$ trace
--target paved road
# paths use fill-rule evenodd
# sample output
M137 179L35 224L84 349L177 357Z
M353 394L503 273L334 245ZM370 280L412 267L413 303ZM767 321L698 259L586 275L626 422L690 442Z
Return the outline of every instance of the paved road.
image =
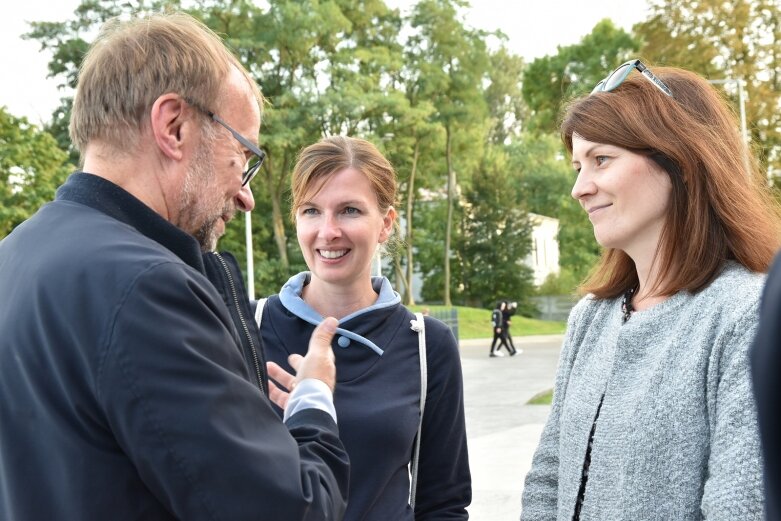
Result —
M469 509L471 519L478 521L517 521L520 514L520 501L524 478L530 466L532 457L550 407L525 405L531 397L552 387L562 339L561 335L533 337L518 337L514 339L516 347L522 348L524 352L514 357L488 358L489 340L461 341L461 354L465 388L465 408L470 460L473 484L473 502Z

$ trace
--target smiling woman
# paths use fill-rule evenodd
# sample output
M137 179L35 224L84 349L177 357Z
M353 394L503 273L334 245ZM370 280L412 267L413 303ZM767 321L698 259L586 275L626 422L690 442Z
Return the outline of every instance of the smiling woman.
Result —
M335 346L337 381L334 398L342 440L351 459L349 502L345 521L465 520L471 497L471 483L467 453L460 362L457 344L449 328L432 317L422 317L425 331L425 356L421 356L419 319L400 303L400 298L385 277L371 277L370 268L374 253L394 232L397 178L391 165L370 142L334 135L304 149L292 174L293 212L300 247L310 271L293 276L256 314L270 364L269 373L279 384L288 379L281 369L289 371L288 358L291 354L303 354L311 329L327 315L340 319ZM411 458L419 441L417 482ZM420 373L426 374L428 382L424 388Z
M632 519L637 520L763 519L763 504L758 431L746 353L757 328L759 299L765 273L781 238L781 219L754 163L748 163L735 116L707 81L691 72L669 68L649 69L635 59L607 76L590 95L573 102L566 111L560 131L578 174L571 193L588 214L604 256L581 288L586 295L571 312L555 385L552 409L524 487L522 520Z

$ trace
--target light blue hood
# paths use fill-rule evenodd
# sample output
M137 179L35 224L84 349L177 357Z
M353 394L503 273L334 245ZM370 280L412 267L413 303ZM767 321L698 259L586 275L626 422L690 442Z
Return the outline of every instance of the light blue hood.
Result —
M316 326L323 320L322 316L308 305L301 297L303 288L309 281L311 277L311 272L303 272L291 277L280 290L279 297L281 304L290 312L299 318L311 324ZM338 320L340 325L365 313L397 305L401 302L399 294L393 290L387 278L383 277L372 277L372 286L378 294L378 300L373 304ZM362 336L337 326L336 333L343 337L364 344L381 356L384 351L371 341ZM338 342L341 347L346 347L340 337Z

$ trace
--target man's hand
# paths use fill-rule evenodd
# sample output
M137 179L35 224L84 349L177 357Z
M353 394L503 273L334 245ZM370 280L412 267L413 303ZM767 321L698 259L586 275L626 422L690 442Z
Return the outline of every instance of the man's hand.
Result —
M314 378L323 381L333 392L335 385L335 358L331 346L331 342L335 332L338 322L335 318L328 317L316 327L311 336L307 353L305 357L295 354L289 356L288 363L296 372L295 376L289 373L274 362L267 362L267 370L272 381L269 382L269 395L271 400L283 410L286 406L290 393L301 380L308 378Z

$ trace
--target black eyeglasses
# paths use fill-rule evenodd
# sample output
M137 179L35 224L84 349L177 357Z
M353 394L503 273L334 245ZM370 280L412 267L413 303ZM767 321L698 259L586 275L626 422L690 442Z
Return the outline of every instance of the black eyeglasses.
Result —
M217 115L190 99L184 98L187 103L199 110L208 116L213 120L228 130L236 140L249 150L255 157L248 160L246 164L242 177L242 186L246 186L258 172L265 158L265 154L262 150L236 131Z
M673 97L672 92L665 83L654 75L639 59L636 59L625 62L614 70L606 77L597 84L592 91L591 94L598 92L608 92L613 90L623 83L630 73L635 69L639 71L642 75L668 96Z

